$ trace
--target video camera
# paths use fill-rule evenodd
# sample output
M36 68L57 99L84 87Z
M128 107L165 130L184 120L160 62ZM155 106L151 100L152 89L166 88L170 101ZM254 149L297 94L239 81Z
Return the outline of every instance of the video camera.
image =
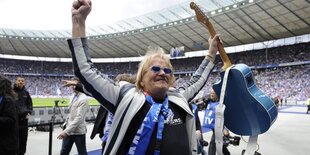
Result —
M237 146L241 143L240 142L241 137L237 136L231 137L233 136L224 136L223 139L223 145L228 146L230 144L235 145L233 146Z
M208 146L209 143L206 141L202 139L200 140L199 141L200 145L204 147L207 146Z
M55 106L58 106L58 104L60 101L63 105L65 102L63 99L62 101L58 100L54 100Z
M208 142L202 139L200 139L199 142L197 153L202 155L206 155L206 153L204 149L204 147L208 146Z

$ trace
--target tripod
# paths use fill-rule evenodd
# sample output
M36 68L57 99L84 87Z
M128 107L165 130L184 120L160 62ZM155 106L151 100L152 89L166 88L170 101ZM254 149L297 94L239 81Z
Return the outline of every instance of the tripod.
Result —
M54 103L55 101L55 105L53 107L53 115L51 116L51 120L49 124L49 155L52 155L52 144L53 132L56 116L56 115L60 114L61 117L63 121L65 121L61 111L60 107L58 106L59 100L55 100ZM62 102L64 102L63 100Z

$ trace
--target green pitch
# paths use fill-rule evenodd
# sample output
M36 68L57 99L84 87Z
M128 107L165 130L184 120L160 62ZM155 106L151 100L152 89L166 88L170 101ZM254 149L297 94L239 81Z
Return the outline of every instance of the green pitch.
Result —
M69 106L70 102L69 104L69 98L32 98L33 103L33 107L51 107L55 105L55 101L59 99L58 106ZM94 99L89 99L88 101L89 105L99 105L98 101Z

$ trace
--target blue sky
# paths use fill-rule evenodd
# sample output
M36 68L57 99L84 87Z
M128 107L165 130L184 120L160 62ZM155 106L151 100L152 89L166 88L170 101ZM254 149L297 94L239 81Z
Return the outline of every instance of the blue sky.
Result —
M0 0L0 28L21 29L44 30L56 30L71 29L71 8L73 0ZM96 26L104 24L112 23L120 20L145 14L151 12L163 9L176 4L181 3L189 0L118 0L120 1L112 0L92 0L93 7L91 12L87 20L87 26Z

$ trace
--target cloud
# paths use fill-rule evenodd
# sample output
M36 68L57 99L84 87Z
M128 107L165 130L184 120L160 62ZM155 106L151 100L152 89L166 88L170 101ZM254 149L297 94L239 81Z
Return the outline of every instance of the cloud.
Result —
M0 0L0 20L1 18L0 28L21 29L45 30L71 29L71 8L73 0L4 0ZM93 7L91 12L87 20L87 26L95 26L115 22L120 20L142 15L151 12L163 9L176 4L183 2L187 0L126 0L113 1L96 0L92 0Z

